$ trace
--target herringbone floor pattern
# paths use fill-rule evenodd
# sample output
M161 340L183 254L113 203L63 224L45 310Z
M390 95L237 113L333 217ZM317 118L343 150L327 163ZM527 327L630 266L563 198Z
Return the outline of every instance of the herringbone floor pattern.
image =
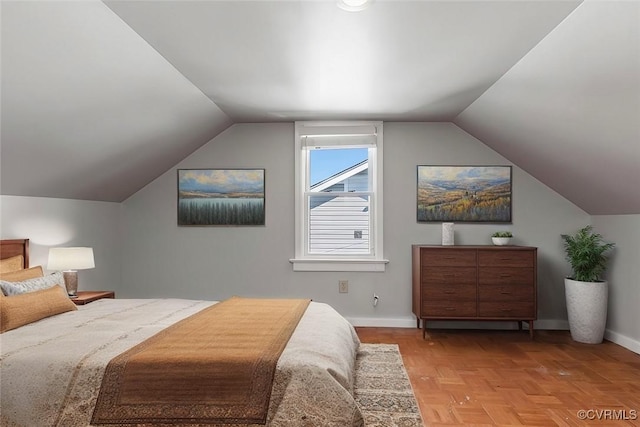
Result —
M528 426L575 426L590 425L613 426L640 426L640 355L607 341L599 345L590 345L573 342L567 331L538 331L532 342L526 332L510 331L492 331L430 330L427 339L423 340L419 329L383 328L356 328L361 339L364 343L397 343L417 398L425 425L430 427L445 426L493 425Z

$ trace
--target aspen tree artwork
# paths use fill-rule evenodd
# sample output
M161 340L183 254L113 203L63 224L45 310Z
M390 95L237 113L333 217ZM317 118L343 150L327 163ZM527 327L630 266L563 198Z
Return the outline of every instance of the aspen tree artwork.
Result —
M426 166L418 165L417 170L417 222L481 222L510 223L512 206L512 166Z

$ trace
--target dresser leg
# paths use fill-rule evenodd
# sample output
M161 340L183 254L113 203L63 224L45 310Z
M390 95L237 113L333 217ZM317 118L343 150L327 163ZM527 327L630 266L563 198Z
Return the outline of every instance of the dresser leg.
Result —
M522 330L522 321L518 321L518 328L521 332Z
M419 317L415 320L417 320L417 328L420 329L420 319Z
M534 338L534 323L531 319L529 322L528 320L529 327L529 331L530 339L533 340Z

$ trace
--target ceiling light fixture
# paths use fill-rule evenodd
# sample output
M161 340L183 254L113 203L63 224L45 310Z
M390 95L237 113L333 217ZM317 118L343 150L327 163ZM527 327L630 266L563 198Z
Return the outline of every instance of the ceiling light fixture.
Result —
M372 0L337 0L337 6L342 9L346 11L352 12L356 12L364 10L371 4Z

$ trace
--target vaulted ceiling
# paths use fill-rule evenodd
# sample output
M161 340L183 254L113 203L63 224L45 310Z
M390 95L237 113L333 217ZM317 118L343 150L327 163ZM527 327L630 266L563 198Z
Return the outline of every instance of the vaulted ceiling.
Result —
M39 1L1 1L1 194L121 202L234 123L288 121L303 119L372 119L390 121L451 121L591 214L640 214L640 1L395 1L375 0L365 12L345 12L332 1L139 1L135 0Z

